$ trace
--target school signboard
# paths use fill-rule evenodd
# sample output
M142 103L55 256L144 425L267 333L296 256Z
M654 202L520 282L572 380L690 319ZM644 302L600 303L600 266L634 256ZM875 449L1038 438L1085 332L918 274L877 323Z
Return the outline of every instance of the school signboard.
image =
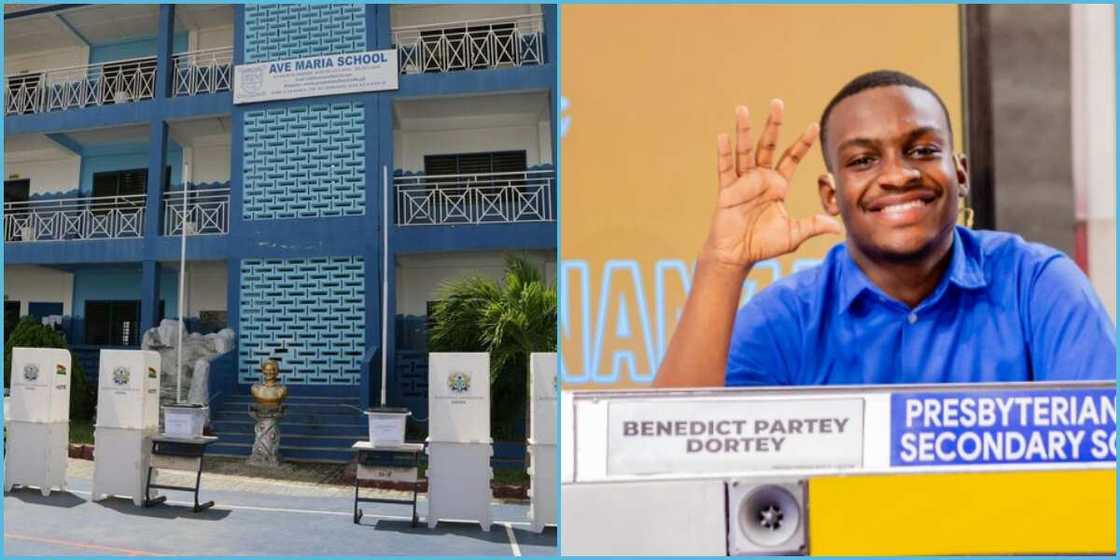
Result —
M390 90L398 89L398 62L395 50L384 50L316 56L296 59L237 65L234 72L234 104L292 99L319 96Z

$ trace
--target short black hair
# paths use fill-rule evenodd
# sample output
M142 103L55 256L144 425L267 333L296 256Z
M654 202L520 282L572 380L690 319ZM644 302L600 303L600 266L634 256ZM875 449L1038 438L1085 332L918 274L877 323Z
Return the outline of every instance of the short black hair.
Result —
M950 142L952 142L952 125L948 110L940 96L930 87L916 78L903 72L892 70L877 70L859 75L847 83L831 100L823 111L820 121L820 133L822 154L825 160L826 168L831 169L828 159L826 140L826 133L830 114L835 106L845 99L866 90L880 87L899 86L912 87L929 92L937 101L943 110L948 128Z

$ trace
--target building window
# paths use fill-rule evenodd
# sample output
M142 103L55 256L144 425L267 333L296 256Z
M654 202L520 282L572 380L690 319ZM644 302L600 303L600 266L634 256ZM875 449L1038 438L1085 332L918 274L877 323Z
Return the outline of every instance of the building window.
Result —
M527 168L527 161L526 150L510 151L439 155L426 155L424 159L424 170L426 175L485 174L511 172L524 172Z
M147 177L147 168L140 169L123 170L95 173L93 177L93 197L101 197L126 196L146 193Z
M139 344L140 301L136 300L129 301L86 301L85 306L85 344L116 346L135 346Z
M5 300L4 305L4 337L6 342L12 331L18 323L20 316L20 301L11 301Z
M27 202L30 198L30 179L19 179L17 180L8 180L4 182L4 203L23 202Z

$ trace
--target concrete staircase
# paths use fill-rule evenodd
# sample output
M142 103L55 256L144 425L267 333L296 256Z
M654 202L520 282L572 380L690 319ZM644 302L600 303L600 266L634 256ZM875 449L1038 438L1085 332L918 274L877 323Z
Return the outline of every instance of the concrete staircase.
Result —
M288 397L285 401L288 413L280 423L280 453L282 460L332 462L349 462L353 456L350 448L355 441L368 439L368 420L360 410L360 398L320 397ZM248 415L248 407L252 400L250 395L237 395L228 397L219 408L212 411L211 418L212 428L219 441L209 447L208 454L246 457L250 455L254 438L254 420Z

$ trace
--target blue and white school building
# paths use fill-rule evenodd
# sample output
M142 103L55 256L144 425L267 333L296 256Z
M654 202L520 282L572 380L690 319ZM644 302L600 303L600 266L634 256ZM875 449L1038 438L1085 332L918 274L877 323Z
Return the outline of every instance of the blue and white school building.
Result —
M425 317L441 283L473 273L500 279L508 253L525 254L553 279L557 245L555 162L557 21L555 5L23 5L4 6L4 273L5 325L26 314L58 323L92 379L100 348L139 348L142 333L166 318L186 317L193 331L235 330L238 347L211 366L214 424L223 453L247 454L251 445L251 422L244 410L262 358L277 356L293 400L281 451L289 458L346 459L348 446L362 433L360 409L377 404L385 352L388 404L410 406L421 419L426 413ZM397 89L303 96L249 103L234 103L235 66L387 49L396 57ZM180 233L186 223L186 268L180 271ZM179 274L185 275L184 310L178 310Z

